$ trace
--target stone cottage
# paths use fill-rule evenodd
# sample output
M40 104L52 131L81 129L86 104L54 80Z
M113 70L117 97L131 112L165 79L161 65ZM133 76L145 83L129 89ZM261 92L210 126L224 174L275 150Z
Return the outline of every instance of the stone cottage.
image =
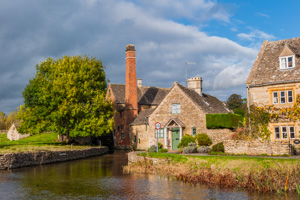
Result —
M109 84L107 91L107 97L111 99L113 103L115 112L115 117L114 138L116 147L125 147L129 146L138 149L146 149L156 142L155 122L160 122L162 126L158 134L159 141L163 144L165 148L176 150L177 146L184 134L196 135L198 133L207 133L212 135L212 139L219 139L217 135L213 136L213 131L206 129L206 114L215 113L228 113L229 111L226 106L216 98L207 94L202 93L202 80L199 76L187 80L188 87L184 87L176 81L171 88L149 87L142 86L142 79L136 79L135 49L134 45L127 45L126 50L126 80L125 85L117 84ZM228 130L218 132L224 135L228 135Z
M250 73L246 82L248 99L248 106L252 105L261 106L273 106L279 108L286 108L291 107L295 104L296 97L300 92L300 37L296 38L288 39L277 41L264 41L262 45L259 53ZM300 123L286 120L279 120L278 122L270 123L268 128L271 132L271 141L285 141L299 139L299 124Z

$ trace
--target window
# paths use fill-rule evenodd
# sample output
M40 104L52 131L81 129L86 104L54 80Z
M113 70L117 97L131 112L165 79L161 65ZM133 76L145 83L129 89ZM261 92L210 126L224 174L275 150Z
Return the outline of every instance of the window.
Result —
M274 104L278 104L278 92L276 91L274 92L273 93L273 102Z
M272 94L272 98L273 104L278 104L293 103L294 96L293 94L293 90L284 90L280 91L273 91Z
M290 138L295 138L295 133L294 126L290 126L289 129L289 134Z
M275 127L275 132L274 130L275 134L275 139L280 139L280 131L279 127Z
M172 114L179 114L180 112L180 104L172 104Z
M293 54L292 56L288 56L282 57L279 58L280 62L280 69L287 69L295 67L295 59Z
M122 111L120 111L120 118L122 118Z
M288 103L292 103L293 101L293 91L292 90L288 90L287 93L287 99Z
M125 134L123 133L121 133L121 140L124 140L125 138Z
M283 126L285 127L281 127L282 129L282 137L283 139L287 139L287 127Z
M285 99L285 91L280 91L280 103L285 103L286 102Z
M138 142L137 141L137 136L134 136L134 143Z
M195 136L196 134L196 127L193 127L192 130L192 136Z
M155 130L158 131L155 133L158 133L158 138L164 138L164 129Z

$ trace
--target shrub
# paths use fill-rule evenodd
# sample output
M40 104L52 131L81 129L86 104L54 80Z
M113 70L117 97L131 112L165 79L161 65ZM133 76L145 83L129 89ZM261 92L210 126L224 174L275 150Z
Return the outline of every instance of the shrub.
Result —
M189 143L195 143L195 138L190 135L184 135L181 140L177 147L179 148L183 148L188 146Z
M224 147L223 142L219 143L218 143L214 145L213 144L211 151L216 152L223 152L224 154Z
M164 148L160 148L162 149L159 149L160 154L161 153L168 152L168 150Z
M230 129L237 128L239 124L242 120L242 116L236 114L228 113L226 114L207 114L206 117L207 128L209 129L228 128Z
M157 148L156 145L152 145L148 150L150 152L157 152Z
M158 149L162 149L163 148L163 144L162 143L158 143Z
M195 138L197 141L199 146L210 146L212 143L212 141L207 134L203 133L199 134L198 133L195 137Z
M206 146L201 146L197 148L197 152L200 153L209 153L210 151L210 147Z

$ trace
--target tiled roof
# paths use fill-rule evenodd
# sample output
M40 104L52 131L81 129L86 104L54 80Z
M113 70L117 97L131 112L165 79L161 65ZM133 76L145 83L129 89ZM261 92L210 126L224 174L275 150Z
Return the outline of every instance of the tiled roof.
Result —
M158 105L163 98L169 91L170 90L169 88L151 87L145 86L141 86L143 87L137 87L138 99L138 104L143 105ZM117 103L121 103L125 104L125 85L123 84L110 84L111 88L117 102Z
M270 42L265 41L262 46L255 62L246 82L246 84L251 86L266 84L264 85L272 84L288 82L300 81L300 37L296 38ZM291 69L280 69L279 64L279 57L281 53L286 46L295 54L295 67Z
M204 112L208 114L219 113L228 113L229 111L225 105L215 97L203 93L203 94L201 97L198 93L191 89L185 87L177 83L180 88L184 91L187 96L191 98L191 100L201 108Z
M140 111L137 117L136 118L130 125L143 125L148 124L148 116L155 110L153 109L145 109L147 110Z

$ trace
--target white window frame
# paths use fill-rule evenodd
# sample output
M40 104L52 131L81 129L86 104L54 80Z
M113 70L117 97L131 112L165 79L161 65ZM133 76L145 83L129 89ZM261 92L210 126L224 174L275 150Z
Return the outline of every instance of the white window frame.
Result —
M273 104L279 104L279 102L278 91L274 91L273 94ZM275 93L277 96L276 98L274 95Z
M283 91L279 91L280 95L280 104L284 104L286 103L286 92L284 89ZM282 99L284 99L284 102L282 103ZM284 95L281 94L284 93Z
M174 114L180 114L181 110L181 107L179 103L174 103L173 105L172 103L171 113Z
M281 138L280 135L280 128L281 127L277 126L275 128L274 126L274 131L275 139L280 139ZM278 131L276 133L276 129L277 127ZM278 138L277 136L278 133Z
M296 138L295 133L295 127L293 126L289 126L289 138L291 139L295 139ZM293 134L295 136L291 137L291 135L291 131ZM291 130L291 128L293 128L293 133Z
M287 126L283 126L282 125L281 130L282 139L288 139L288 127ZM285 127L286 131L284 132L283 130ZM286 138L284 138L284 133L286 136Z
M158 133L158 138L164 138L164 128L160 128L162 129L156 130Z
M293 55L289 55L291 56L287 56L279 57L280 70L281 69L290 69L295 67L295 56ZM292 66L289 66L289 62L288 59L291 58L292 58Z
M293 103L293 90L287 90L286 94L287 96L287 103ZM288 101L290 100L289 97L291 97L292 101ZM289 96L289 92L291 92L291 96Z

